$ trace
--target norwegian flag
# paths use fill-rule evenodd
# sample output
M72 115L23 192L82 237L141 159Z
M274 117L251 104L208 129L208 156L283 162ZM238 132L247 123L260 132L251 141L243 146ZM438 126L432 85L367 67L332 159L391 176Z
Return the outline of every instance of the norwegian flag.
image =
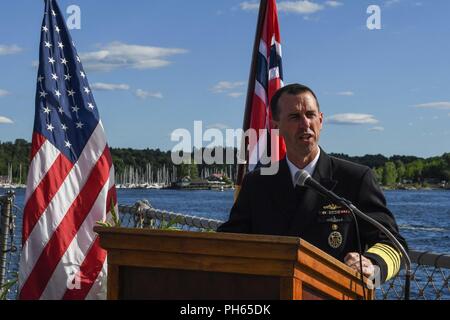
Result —
M23 221L23 245L19 271L20 299L106 299L106 253L99 245L99 237L92 231L97 221L105 221L113 205L117 211L117 197L114 182L114 169L104 130L87 78L56 0L46 0L44 17L41 31L40 56L37 84L35 117L30 168L28 178Z
M254 49L252 65L249 82L249 87L244 118L244 131L251 129L255 129L258 134L258 141L246 141L246 148L249 152L247 158L248 170L252 171L260 164L260 160L265 152L270 155L272 161L277 161L285 157L286 151L285 144L283 138L279 137L274 141L278 142L273 151L270 148L271 143L270 130L273 129L270 121L272 118L270 107L270 101L277 90L283 86L282 54L276 2L275 0L261 0L259 11L259 16ZM237 186L241 184L244 174L245 168L240 165L238 176ZM267 134L260 134L260 130L267 129Z

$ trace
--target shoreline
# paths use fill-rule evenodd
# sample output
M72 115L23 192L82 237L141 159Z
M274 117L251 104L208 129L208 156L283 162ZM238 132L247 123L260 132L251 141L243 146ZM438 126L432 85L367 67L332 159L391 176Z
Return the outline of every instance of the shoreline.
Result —
M158 190L182 190L186 191L195 190L218 190L216 189L235 190L235 185L210 185L206 186L202 185L194 186L176 186L178 187L170 186L146 187L140 186L132 187L120 185L116 185L116 188L122 190L126 189L131 190L143 190L147 189ZM425 186L405 185L396 187L386 186L381 186L382 191L450 191L450 186L445 187L439 186ZM26 189L26 185L16 184L0 184L0 189L9 190L22 189Z
M429 185L425 186L415 185L402 185L398 186L394 186L396 187L390 186L381 186L382 190L385 191L440 191L438 190L445 191L450 191L450 186L442 187L444 186L436 185Z

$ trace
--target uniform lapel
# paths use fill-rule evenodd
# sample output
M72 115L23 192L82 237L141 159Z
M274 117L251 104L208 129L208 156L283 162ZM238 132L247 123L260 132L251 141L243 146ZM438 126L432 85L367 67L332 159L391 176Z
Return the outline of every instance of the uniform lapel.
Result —
M326 188L333 191L337 184L337 181L333 179L333 171L330 158L321 148L321 154L314 173L313 178Z
M286 159L282 159L279 164L279 172L274 176L272 188L271 208L265 208L270 210L272 222L270 227L273 234L284 235L288 235L289 229L291 224L292 218L295 214L297 205L297 195L293 185L290 171Z
M291 175L286 159L280 161L279 173L275 177L276 180L274 185L276 186L274 201L275 207L281 209L282 214L285 216L289 216L295 209L297 196L293 184Z

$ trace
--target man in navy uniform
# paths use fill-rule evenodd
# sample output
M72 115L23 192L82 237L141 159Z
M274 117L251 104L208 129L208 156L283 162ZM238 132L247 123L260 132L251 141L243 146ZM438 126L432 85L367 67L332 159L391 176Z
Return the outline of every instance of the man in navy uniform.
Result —
M407 248L405 240L400 234L394 217L387 207L385 198L374 177L370 168L329 156L318 145L320 134L323 124L323 118L317 97L311 89L298 83L282 87L273 97L271 104L273 123L285 140L287 151L287 157L279 162L279 171L274 175L263 175L259 169L246 175L243 181L240 193L231 211L229 220L219 227L218 232L276 235L300 237L360 272L358 241L355 230L355 223L349 210L328 200L309 188L296 186L296 179L300 169L305 170L317 181L340 196L349 200L358 208L388 228L401 243ZM363 274L368 277L373 277L376 269L381 283L396 275L400 268L401 255L384 234L365 221L358 220L361 238Z

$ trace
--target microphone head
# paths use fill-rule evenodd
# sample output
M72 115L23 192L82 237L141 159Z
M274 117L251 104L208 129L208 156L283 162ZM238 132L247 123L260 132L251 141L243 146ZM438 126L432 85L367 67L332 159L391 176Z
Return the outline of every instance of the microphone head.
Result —
M300 170L296 173L295 177L296 185L303 187L305 186L305 182L310 178L311 178L310 174L306 171L304 170Z

